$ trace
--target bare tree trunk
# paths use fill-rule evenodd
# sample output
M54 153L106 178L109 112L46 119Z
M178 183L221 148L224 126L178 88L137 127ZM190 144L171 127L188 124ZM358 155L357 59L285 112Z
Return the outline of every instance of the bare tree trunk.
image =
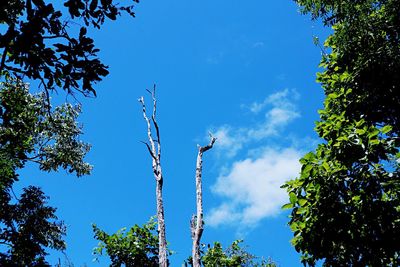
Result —
M202 159L203 153L212 148L216 140L217 139L210 134L211 141L208 145L203 147L199 146L197 159L196 166L196 202L197 214L192 216L191 223L191 233L193 242L192 247L192 255L193 267L201 267L200 246L200 242L201 238L204 228L203 214L202 191Z
M139 101L142 105L143 112L143 116L147 124L147 131L148 139L149 143L143 142L146 146L152 158L152 166L154 175L156 182L156 199L158 228L159 246L159 267L167 267L168 264L167 259L167 246L165 230L164 209L162 196L163 178L160 159L161 157L161 149L160 136L158 124L156 120L156 110L157 104L155 95L156 91L155 84L152 92L148 90L147 91L151 94L153 102L153 110L151 122L147 115L146 110L144 99L142 96ZM152 129L151 125L152 123L156 132L156 139L153 139L152 133Z

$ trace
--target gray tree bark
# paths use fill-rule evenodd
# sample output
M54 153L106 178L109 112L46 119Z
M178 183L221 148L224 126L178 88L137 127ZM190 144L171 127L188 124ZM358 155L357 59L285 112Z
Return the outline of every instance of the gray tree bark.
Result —
M191 233L193 242L192 247L192 255L193 267L200 267L201 265L200 246L200 242L204 228L203 213L202 187L202 161L203 153L212 148L216 140L217 139L210 134L210 143L204 147L198 146L198 153L196 165L196 174L195 178L196 182L196 207L197 211L196 215L193 215L191 221Z
M151 94L153 102L153 110L152 115L150 120L146 112L146 108L144 100L144 97L139 98L139 102L142 104L143 116L147 124L147 128L148 142L142 142L147 146L148 151L152 158L152 166L153 172L156 182L156 199L158 228L159 246L159 267L167 267L168 264L167 259L167 246L165 225L164 214L164 208L162 194L163 182L163 178L161 164L161 146L159 128L158 124L156 120L156 113L157 103L155 95L156 91L155 84L153 90L154 91L146 90ZM156 132L156 137L154 140L152 133L152 124Z

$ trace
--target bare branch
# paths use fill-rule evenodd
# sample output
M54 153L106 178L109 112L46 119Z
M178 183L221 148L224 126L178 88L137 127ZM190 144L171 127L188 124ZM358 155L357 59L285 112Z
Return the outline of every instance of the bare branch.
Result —
M151 150L151 149L148 143L143 141L139 141L144 144L145 144L147 148L149 153L154 160L157 160L155 156Z
M157 105L155 104L157 104L156 95L156 86L154 83L153 87L153 91L151 95L152 95L153 105L153 112L152 116L155 120L156 114L157 108L156 110Z
M156 131L157 141L158 146L157 147L157 153L160 160L161 154L161 146L160 133L158 124L156 120L157 105L156 94L156 86L154 83L153 90L154 91L146 90L151 94L153 102L153 107L152 120L154 127Z
M47 105L46 105L49 118L52 123L53 121L51 110L51 100L49 92L49 89L46 84L43 78L44 77L39 76L39 80L41 81L39 85L40 88L41 84L44 88L44 93L45 91Z
M0 64L0 73L1 73L5 65L6 58L8 51L8 45L6 45L3 51L3 52Z
M147 116L145 102L144 103L144 98L143 96L138 99L138 100L142 105L143 118L144 118L147 124L147 133L148 137L151 147L152 154L155 156L156 154L155 145L152 137L151 128L151 124L149 119Z
M200 146L199 148L200 152L204 153L205 152L213 147L214 144L217 139L217 138L212 135L212 133L209 133L210 139L210 143L207 145L203 147Z
M20 200L15 193L12 187L10 189L16 200L20 201Z
M161 157L161 151L160 136L158 124L156 120L156 110L157 104L155 94L155 87L154 85L153 92L146 90L151 94L153 102L153 110L151 118L151 121L147 115L145 103L143 96L137 100L142 104L142 108L143 116L146 122L147 126L147 132L149 143L143 142L146 146L149 152L152 157L152 164L153 172L156 182L156 194L157 216L158 225L159 247L159 267L167 267L167 246L165 230L164 211L163 201L162 196L163 178L160 159ZM157 137L155 140L152 136L152 123L156 132ZM155 142L157 145L157 152L156 149Z
M197 211L196 215L192 215L191 226L191 231L193 243L192 247L192 251L193 267L201 267L200 250L200 242L204 228L203 213L202 185L202 159L203 153L207 151L212 148L216 140L210 132L210 143L203 147L198 145L198 153L196 165L196 205Z

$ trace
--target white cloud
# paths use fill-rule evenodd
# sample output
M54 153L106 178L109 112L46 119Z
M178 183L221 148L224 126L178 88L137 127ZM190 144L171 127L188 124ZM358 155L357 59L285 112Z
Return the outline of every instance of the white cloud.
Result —
M289 148L283 150L270 148L266 148L258 158L248 158L235 162L229 172L225 175L219 176L215 184L212 188L213 193L225 199L219 206L210 210L206 217L207 224L214 226L218 226L224 224L234 224L243 227L249 227L255 225L264 218L277 215L280 211L280 207L287 202L287 193L279 187L287 180L294 178L298 175L300 169L299 158L303 155L301 151Z
M217 226L223 223L226 224L232 224L236 222L241 219L241 216L239 212L235 211L235 206L230 203L223 203L218 207L211 210L210 214L208 214L205 220L207 223L207 225L213 226Z
M249 106L249 110L254 113L258 113L263 110L266 106L271 105L277 107L293 108L293 101L298 100L299 98L299 93L294 89L284 89L268 96L261 102L254 102Z
M268 111L265 115L265 121L261 124L253 128L248 129L247 133L249 141L251 139L260 140L270 136L276 135L287 125L292 121L301 116L296 110L295 106L287 104L287 106L275 107Z
M216 147L219 155L223 155L229 158L236 156L237 154L245 145L255 141L260 141L266 138L277 135L291 122L300 116L300 115L294 102L300 97L296 90L284 89L286 90L279 91L265 98L265 100L259 103L255 102L247 107L251 112L257 115L262 111L264 112L264 117L260 119L260 122L248 127L234 128L228 125L224 125L211 132L217 137L218 141Z
M226 157L230 158L236 155L237 153L242 147L244 141L243 139L244 137L239 134L235 133L233 133L234 129L228 125L224 125L216 130L213 134L217 139L218 141L218 149L220 152L223 151L225 156Z
M296 103L300 96L295 89L284 89L267 96L262 102L254 102L250 105L242 105L249 110L251 115L256 117L256 123L239 127L233 127L229 125L224 125L215 129L214 134L218 139L215 148L220 160L223 164L219 172L219 176L211 189L214 195L221 198L221 203L209 210L206 214L206 223L212 226L227 225L237 226L239 230L249 229L255 226L264 218L279 215L281 206L288 201L287 193L280 187L284 182L297 177L300 170L299 160L303 154L303 143L307 140L301 140L285 130L288 125L300 116ZM285 142L274 143L277 136L282 136ZM240 159L239 152L245 156Z

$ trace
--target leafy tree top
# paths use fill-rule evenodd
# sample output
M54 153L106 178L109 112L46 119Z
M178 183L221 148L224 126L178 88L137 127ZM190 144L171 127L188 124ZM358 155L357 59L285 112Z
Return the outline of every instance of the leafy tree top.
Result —
M397 0L341 0L337 1L327 0L296 0L303 11L311 13L314 18L321 18L327 25L332 25L334 32L325 42L325 46L333 52L324 55L321 65L326 70L318 76L318 80L323 86L326 94L334 93L337 89L344 88L348 93L346 97L346 105L336 105L337 113L345 111L347 116L355 118L362 116L371 123L390 124L398 134L400 130L400 97L398 93L400 84L400 35L400 27L399 4Z
M50 248L58 250L64 250L66 245L63 240L66 229L64 223L57 220L55 213L56 209L47 205L47 198L39 187L28 186L28 188L24 188L21 196L16 204L9 204L10 196L3 191L0 192L0 202L1 204L0 217L1 226L0 231L0 247L5 248L0 250L0 266L50 266L45 259L47 253L45 248Z
M126 228L122 228L114 234L109 235L95 225L93 225L94 237L100 241L98 245L94 250L94 254L97 256L101 256L105 252L110 258L111 262L111 266L116 267L123 266L135 266L139 267L143 266L150 267L155 266L153 267L159 266L158 255L158 236L156 232L157 224L152 217L150 221L142 226L135 225L126 232Z
M39 168L45 171L56 170L61 167L71 173L75 173L79 176L89 174L92 168L88 163L84 162L84 157L90 149L90 145L79 140L82 130L80 125L76 121L80 111L80 107L69 104L65 104L57 107L53 110L49 105L45 93L41 93L34 95L29 93L28 85L18 80L9 81L0 84L0 153L3 159L12 162L14 168L22 168L27 161L34 162L39 164Z
M318 74L317 80L321 83L326 96L324 107L320 112L321 121L317 122L316 131L324 141L316 150L305 155L301 160L302 167L300 177L288 182L284 186L288 190L290 202L283 207L291 209L290 226L295 235L292 242L297 251L302 254L302 262L306 265L314 266L318 260L322 260L324 266L400 266L400 244L396 241L400 233L400 142L400 98L398 93L400 81L400 22L399 18L400 6L397 1L375 1L363 0L357 1L297 0L304 12L311 12L314 18L320 18L334 30L324 44L330 54L324 54L321 65L325 70Z
M202 266L209 267L219 266L220 267L276 267L277 265L270 259L266 259L260 258L250 253L244 248L240 245L244 240L236 240L227 248L225 250L220 242L216 242L212 245L208 244L203 246L201 250L201 260ZM192 261L192 257L188 257L190 258L185 262L185 266L193 266Z
M11 80L0 84L0 222L0 243L1 247L0 260L0 266L49 266L45 259L47 248L62 250L66 247L62 239L65 232L65 225L56 219L55 209L47 205L47 198L40 188L30 186L24 189L20 199L12 192L13 183L19 179L18 170L24 167L27 162L33 162L38 164L40 169L47 171L63 169L80 176L90 173L92 167L83 160L91 146L80 141L81 127L76 121L80 107L67 104L52 109L49 105L45 93L35 94L30 94L27 85L19 80Z

